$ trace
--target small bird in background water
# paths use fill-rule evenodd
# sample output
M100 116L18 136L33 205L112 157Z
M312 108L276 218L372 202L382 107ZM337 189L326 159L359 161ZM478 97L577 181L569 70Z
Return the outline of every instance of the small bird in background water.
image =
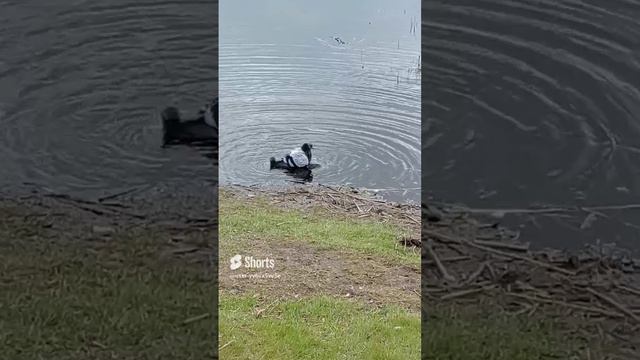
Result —
M163 147L172 144L205 143L217 144L218 138L218 98L216 97L202 108L195 119L182 120L179 111L176 107L166 107L162 113L163 139Z

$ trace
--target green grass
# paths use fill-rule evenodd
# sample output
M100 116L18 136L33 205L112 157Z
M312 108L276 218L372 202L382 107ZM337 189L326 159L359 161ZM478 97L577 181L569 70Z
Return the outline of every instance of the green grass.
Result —
M406 235L406 230L391 224L351 218L339 217L318 211L304 213L299 210L287 210L274 207L259 199L250 202L242 201L226 196L221 192L219 207L219 235L222 242L231 243L235 240L254 236L281 241L301 241L318 247L342 250L347 249L368 254L376 255L384 259L415 265L420 263L420 254L406 249L397 243L399 238Z
M0 229L0 346L3 358L12 359L203 359L213 357L212 318L183 325L185 319L212 311L213 288L211 278L203 265L185 265L176 260L160 260L158 246L163 234L145 230L134 233L121 233L101 247L95 247L90 243L75 243L65 238L64 234L50 242L35 230L21 227L15 224L5 224Z
M518 316L508 315L493 307L470 305L471 306L450 305L433 309L425 320L427 332L426 337L427 345L425 354L427 359L468 360L484 359L499 360L533 360L550 358L569 359L571 354L577 350L580 344L575 338L568 338L553 321L549 318Z
M242 297L225 295L219 300L221 358L290 359L415 359L420 358L420 317L403 309L389 307L379 310L333 298L315 297L298 300L290 299L268 307L269 300L259 301L249 295ZM580 345L579 341L567 338L552 319L544 316L510 316L499 310L497 306L484 304L456 305L443 304L430 310L426 325L426 352L423 358L432 359L471 360L481 359L512 360L555 358L568 358ZM398 237L405 235L402 229L389 224L336 216L322 211L305 212L275 208L259 197L248 201L231 197L222 192L220 199L220 231L221 247L248 246L242 239L261 238L303 242L317 246L366 253L385 259L401 260L408 263L419 264L420 255L395 246ZM269 308L260 316L255 316L255 309Z
M420 359L420 314L394 306L384 306L380 308L329 296L318 296L282 299L270 305L278 295L259 302L250 291L241 296L224 295L220 297L219 322L221 358L256 359L408 359ZM319 210L311 210L304 212L298 209L281 209L268 204L264 198L255 198L248 201L234 198L222 191L219 200L219 228L221 253L243 249L251 246L251 239L298 242L315 247L344 251L359 256L369 255L380 259L381 264L389 261L419 266L420 255L397 244L398 238L406 234L405 230L391 224L340 216ZM257 317L255 309L268 308Z
M365 359L378 360L389 359L408 360L420 358L420 316L395 308L375 309L342 300L320 297L298 301L293 300L278 302L269 307L266 303L260 304L253 297L222 296L220 300L220 346L224 347L220 353L220 358L297 360L310 359ZM256 317L254 309L268 307L260 316Z

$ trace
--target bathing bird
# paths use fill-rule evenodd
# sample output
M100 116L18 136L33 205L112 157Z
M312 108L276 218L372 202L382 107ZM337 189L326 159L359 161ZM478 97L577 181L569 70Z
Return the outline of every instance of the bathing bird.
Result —
M301 147L293 149L289 153L279 160L274 157L270 157L270 169L279 169L292 170L304 168L310 168L312 156L311 152L313 145L308 143L304 143Z
M218 137L218 97L206 104L204 108L200 110L196 118L182 121L180 115L179 110L175 107L166 107L162 113L163 135L163 146L174 144L203 143L217 143Z

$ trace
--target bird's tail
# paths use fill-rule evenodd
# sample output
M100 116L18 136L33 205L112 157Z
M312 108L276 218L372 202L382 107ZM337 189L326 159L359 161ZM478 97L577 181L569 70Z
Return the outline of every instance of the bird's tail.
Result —
M173 133L180 124L180 117L178 109L174 107L167 107L162 113L163 137L163 146L170 142L173 138Z

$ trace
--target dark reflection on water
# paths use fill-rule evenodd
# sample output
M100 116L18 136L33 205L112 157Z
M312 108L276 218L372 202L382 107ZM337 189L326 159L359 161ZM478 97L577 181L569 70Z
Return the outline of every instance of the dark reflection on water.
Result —
M420 31L410 31L419 25L419 2L414 0L352 2L336 1L252 1L249 9L246 1L227 0L220 3L220 183L261 184L277 184L301 180L283 172L269 170L269 157L282 157L284 152L305 142L314 143L313 159L322 166L313 170L313 182L325 184L346 184L382 190L382 195L395 200L420 200L420 83L419 63Z
M193 115L216 90L216 38L212 26L216 11L208 1L82 1L68 2L26 1L0 4L0 48L3 54L0 60L0 187L27 181L46 186L56 191L90 195L116 191L133 186L169 181L179 182L186 177L215 181L211 160L199 155L197 149L186 147L162 149L159 112L167 105L179 106L184 116Z
M430 193L441 199L462 202L475 207L523 207L546 204L570 206L589 204L615 204L640 202L640 3L636 1L554 0L535 1L460 0L452 2L425 2L423 22L426 52L424 57L426 102L424 116L426 179ZM601 217L592 228L580 230L584 214L572 218L542 217L527 220L527 234L541 245L571 246L600 239L638 248L640 211L607 213L610 218Z

